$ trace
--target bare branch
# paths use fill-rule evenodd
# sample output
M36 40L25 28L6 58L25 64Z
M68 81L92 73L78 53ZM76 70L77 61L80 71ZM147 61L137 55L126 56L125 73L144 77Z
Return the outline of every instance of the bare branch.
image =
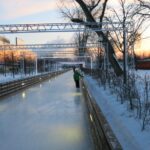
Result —
M102 0L98 0L96 4L93 0L92 2L92 6L89 6L90 13L91 12L98 6L101 1Z
M103 4L103 7L102 12L100 18L100 23L102 23L104 16L106 8L106 7L108 0L105 0ZM102 24L100 27L102 28Z

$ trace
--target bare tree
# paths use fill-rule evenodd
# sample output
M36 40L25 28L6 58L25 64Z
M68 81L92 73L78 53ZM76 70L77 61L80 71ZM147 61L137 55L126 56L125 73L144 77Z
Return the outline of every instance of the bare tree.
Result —
M84 11L84 17L80 17L83 18L83 24L85 23L84 20L86 20L86 22L90 22L95 23L95 26L86 25L87 28L102 28L102 24L105 13L108 0L95 0L97 1L90 0L86 2L82 0L75 0L76 2L80 7L80 10L81 8L83 13ZM108 43L107 48L105 44L103 45L105 48L106 50L108 47L108 54L109 60L117 76L122 75L123 71L118 62L116 58L114 49L111 43L106 35L103 31L96 31L96 35L97 33L98 37L102 37L104 41ZM72 14L73 15L69 15L71 19L72 16L72 21L74 21L73 18L76 17L81 18L77 15L75 15L74 10ZM97 20L99 20L99 23L97 23ZM101 7L101 9L97 9ZM70 12L70 11L71 10L67 11ZM98 10L100 11L95 11ZM96 14L96 18L95 16ZM99 24L100 22L100 26Z
M86 45L89 35L87 32L79 33L81 32L74 34L74 41L76 44L76 46L75 51L78 52L79 55L81 56L85 55L86 52L87 54L87 50Z
M146 125L150 123L150 93L149 95L150 87L150 83L148 77L149 76L145 76L144 81L144 86L145 84L144 91L144 101L143 105L142 120L142 130L144 130Z
M127 45L128 52L130 57L128 58L131 58L131 56L135 58L135 55L134 48L137 44L137 43L139 44L141 40L141 36L143 33L147 28L147 26L146 26L142 28L143 24L147 21L148 18L145 16L139 15L137 12L138 5L134 3L128 3L127 1L123 0L118 0L118 1L120 4L120 9L118 9L110 8L111 13L112 11L111 15L106 17L106 21L107 20L110 22L114 22L111 20L115 20L121 24L123 25L121 26L125 26L127 27L129 31L127 35L127 39L128 39L126 43ZM112 31L114 32L109 32L109 35L112 40L113 43L115 47L115 50L120 52L120 54L123 54L123 43L124 45L123 33L119 31ZM113 24L112 25L113 27Z
M150 9L150 2L147 1L147 2L143 0L137 0L139 1L141 6L146 8Z
M150 17L150 2L143 0L136 0L139 2L139 6L137 10L137 13L141 15L148 16Z

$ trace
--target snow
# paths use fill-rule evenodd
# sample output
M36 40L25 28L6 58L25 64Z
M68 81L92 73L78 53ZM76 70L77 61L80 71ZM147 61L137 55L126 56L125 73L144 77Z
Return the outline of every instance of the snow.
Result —
M123 148L123 149L128 150L149 150L150 148L150 129L148 129L148 128L143 131L141 131L141 124L139 120L135 118L133 113L126 109L128 109L126 104L122 104L118 101L116 96L111 94L108 88L106 88L106 90L98 85L97 81L88 76L89 77L85 77L85 81L87 82L87 85L91 93L95 99L100 108L104 114L112 129L119 141ZM141 70L136 72L138 74L142 77L144 77L145 74L150 75L150 71L145 71Z
M143 78L145 75L149 77L150 79L150 70L138 70L134 72L139 76Z
M35 76L33 75L25 75L27 76L20 74L18 74L13 77L13 75L11 74L7 74L6 76L4 75L0 75L0 83L3 83L15 80L20 79L26 78L30 76Z
M41 75L41 73L40 73L34 74L36 73L30 74L25 74L27 75L23 74L18 74L14 75L14 78L12 74L8 74L7 72L6 76L1 74L0 75L0 83L3 83L16 80L21 79L22 79L34 76L39 75ZM43 72L43 74L44 74L44 73Z

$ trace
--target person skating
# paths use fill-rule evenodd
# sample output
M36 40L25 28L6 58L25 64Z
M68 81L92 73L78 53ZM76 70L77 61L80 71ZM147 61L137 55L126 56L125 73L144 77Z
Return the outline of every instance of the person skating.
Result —
M80 88L80 78L83 77L76 68L74 71L74 75L73 75L76 87L76 88Z

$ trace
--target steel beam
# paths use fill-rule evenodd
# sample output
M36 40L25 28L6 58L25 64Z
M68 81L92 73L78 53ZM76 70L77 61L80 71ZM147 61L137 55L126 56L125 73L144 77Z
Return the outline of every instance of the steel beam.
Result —
M66 48L64 49L69 48L76 48L79 46L75 43L66 43L62 44L35 44L19 45L9 45L11 44L7 45L0 45L0 50L7 49L5 50L9 50L10 48L10 50L25 49L35 49L33 50L38 49L62 49ZM98 45L98 43L88 43L87 42L86 47L78 47L81 48L90 48L97 47Z
M113 28L106 25L110 25L110 22L103 22L103 25L105 25L105 28L101 29L99 28L100 24L96 23L89 23L87 22L82 24L76 23L50 23L32 24L10 24L0 25L0 34L4 34L21 33L30 33L47 32L80 32L85 31L85 27L89 27L90 25L90 28L86 28L86 31L107 31L122 30L122 27L114 26ZM114 22L112 23L115 25L121 24L122 23Z

